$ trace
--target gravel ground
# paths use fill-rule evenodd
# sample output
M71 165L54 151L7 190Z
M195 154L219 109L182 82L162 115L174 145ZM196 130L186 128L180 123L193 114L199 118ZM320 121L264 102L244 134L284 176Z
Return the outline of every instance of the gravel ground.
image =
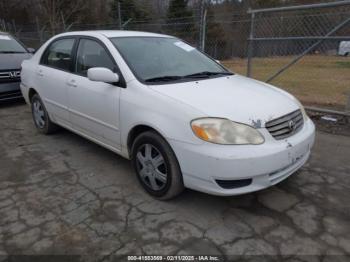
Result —
M189 190L173 201L161 202L150 198L139 186L129 161L70 132L63 130L52 136L42 136L34 129L29 108L20 103L0 106L0 254L4 259L8 255L80 255L86 261L112 261L125 255L150 254L203 254L220 255L231 258L278 260L282 258L292 261L350 261L350 137L319 132L310 162L297 173L278 185L261 192L233 197L216 197Z

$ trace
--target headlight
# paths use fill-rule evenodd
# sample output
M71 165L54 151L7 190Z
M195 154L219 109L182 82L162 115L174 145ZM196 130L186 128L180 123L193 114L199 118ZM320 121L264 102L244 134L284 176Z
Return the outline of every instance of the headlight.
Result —
M191 126L193 131L196 136L205 141L218 144L233 145L251 144L255 145L262 144L264 140L263 136L259 132L259 131L252 127L247 125L234 122L226 119L216 118L203 118L191 121Z
M303 116L304 122L308 119L308 117L304 107L298 99L295 99L300 108L301 111Z

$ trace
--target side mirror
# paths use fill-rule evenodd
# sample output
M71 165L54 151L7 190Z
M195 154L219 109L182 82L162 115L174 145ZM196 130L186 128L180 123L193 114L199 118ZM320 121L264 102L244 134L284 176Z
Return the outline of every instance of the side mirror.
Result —
M115 83L119 82L119 76L118 74L111 71L110 69L106 68L98 67L94 67L96 68L90 68L87 73L88 79L92 81L110 83Z
M33 54L37 51L33 48L27 48L28 52L32 54Z

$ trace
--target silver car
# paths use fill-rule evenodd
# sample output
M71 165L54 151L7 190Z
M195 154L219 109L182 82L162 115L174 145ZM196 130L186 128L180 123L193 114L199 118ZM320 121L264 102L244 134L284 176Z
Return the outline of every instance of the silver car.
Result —
M0 32L0 102L15 99L21 98L22 96L20 89L20 84L21 64L25 59L29 59L34 51L33 49L27 48L9 34Z

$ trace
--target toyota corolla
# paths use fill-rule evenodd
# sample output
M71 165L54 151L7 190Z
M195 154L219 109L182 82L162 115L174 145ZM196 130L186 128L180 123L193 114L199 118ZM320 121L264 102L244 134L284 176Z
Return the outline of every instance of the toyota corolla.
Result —
M154 197L161 199L173 198L187 188L222 196L242 194L263 189L281 182L305 164L309 157L314 141L315 127L296 98L278 88L231 72L219 63L178 38L156 34L126 31L91 31L65 33L54 37L41 47L31 59L23 62L21 90L27 102L31 106L35 127L44 134L50 134L60 126L70 130L132 161L139 181L145 190Z

